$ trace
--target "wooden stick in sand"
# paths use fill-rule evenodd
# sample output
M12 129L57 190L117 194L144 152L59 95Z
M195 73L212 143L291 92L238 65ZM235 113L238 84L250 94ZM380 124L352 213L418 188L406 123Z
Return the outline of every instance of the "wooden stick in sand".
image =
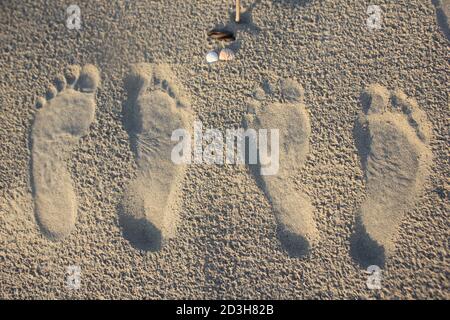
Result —
M240 0L236 0L236 16L235 20L238 24L240 21Z

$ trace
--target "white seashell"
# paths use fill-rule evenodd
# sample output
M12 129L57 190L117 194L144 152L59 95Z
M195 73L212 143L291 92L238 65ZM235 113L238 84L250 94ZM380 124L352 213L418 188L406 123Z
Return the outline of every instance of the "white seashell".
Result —
M206 61L209 63L214 63L218 61L219 60L219 56L218 56L217 52L213 51L210 51L206 56Z
M235 54L231 49L227 48L221 50L219 56L219 60L224 61L229 61L234 59L235 58Z

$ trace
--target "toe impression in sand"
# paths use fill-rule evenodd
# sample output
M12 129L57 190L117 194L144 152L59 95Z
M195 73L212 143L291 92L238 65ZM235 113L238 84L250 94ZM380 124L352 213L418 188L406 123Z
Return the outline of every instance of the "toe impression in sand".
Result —
M357 146L361 156L366 180L366 197L359 210L357 218L357 230L353 243L353 251L360 262L367 265L372 264L382 266L385 262L386 257L392 254L397 230L405 213L413 207L422 188L428 172L427 168L431 161L432 155L429 147L430 131L430 125L425 114L413 99L407 98L403 92L398 91L390 95L387 89L376 84L368 87L362 95L362 102L364 111L357 123L355 130Z
M41 97L37 102L37 109L31 133L32 179L36 218L44 234L53 239L60 239L66 236L74 229L77 213L77 201L71 177L67 167L67 161L71 151L77 144L80 138L86 134L95 116L95 93L100 81L99 73L96 67L92 65L86 65L80 70L80 66L72 66L67 69L65 75L56 78L54 84L49 87L45 98Z

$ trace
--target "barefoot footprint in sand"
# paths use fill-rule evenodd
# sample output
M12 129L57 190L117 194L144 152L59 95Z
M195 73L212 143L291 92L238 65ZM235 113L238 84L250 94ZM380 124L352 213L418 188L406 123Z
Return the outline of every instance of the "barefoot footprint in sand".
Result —
M309 116L303 101L303 87L293 80L282 80L281 85L281 94L286 103L274 103L267 105L258 101L253 101L249 107L251 111L246 120L246 127L256 129L279 129L279 169L276 175L260 175L259 165L252 169L259 183L273 207L278 223L278 235L283 246L292 256L301 256L307 253L317 238L318 234L313 217L313 208L307 195L297 189L291 177L301 171L309 151L310 125ZM258 95L261 101L262 90Z
M360 116L355 130L357 146L361 155L366 181L366 199L362 204L357 217L358 224L353 249L358 260L365 264L376 264L382 266L386 258L394 251L394 239L403 216L414 204L427 176L427 167L431 161L432 155L428 145L431 133L430 125L425 114L418 106L415 100L407 98L405 94L400 91L394 92L391 96L386 88L376 84L368 87L362 95L362 102L365 114ZM393 111L387 109L391 101Z
M35 205L35 209L37 220L44 234L53 239L60 239L67 235L74 229L77 213L77 202L70 175L66 163L71 151L76 145L79 139L86 134L95 116L95 97L96 89L100 81L99 71L92 65L86 65L80 70L80 66L72 66L67 69L65 76L61 76L56 79L54 85L50 86L45 98L39 98L37 105L39 109L36 113L31 133L32 177L32 182Z
M128 99L124 106L125 124L129 133L132 147L135 154L138 171L135 179L127 186L120 210L120 221L123 228L124 236L137 248L147 250L159 250L165 242L175 234L176 228L176 211L177 197L185 168L183 165L174 164L171 159L171 152L175 142L171 141L171 136L174 130L182 128L187 129L191 128L191 120L188 101L180 88L177 84L168 66L142 63L132 66L129 74L125 80L125 85L128 92Z

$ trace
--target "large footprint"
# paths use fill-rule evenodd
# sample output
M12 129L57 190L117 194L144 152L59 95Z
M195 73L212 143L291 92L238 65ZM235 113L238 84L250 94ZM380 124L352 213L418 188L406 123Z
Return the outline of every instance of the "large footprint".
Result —
M70 175L67 169L66 162L71 150L77 143L80 138L86 134L95 116L95 93L100 80L99 72L94 65L86 65L80 70L80 66L72 66L67 69L65 76L60 76L55 80L55 84L49 87L45 98L39 98L37 105L40 109L36 112L31 134L32 174L32 181L36 216L39 224L44 234L53 239L60 239L66 236L74 229L77 213L77 202Z
M301 256L307 253L317 239L318 234L313 217L313 208L307 195L297 189L291 177L302 169L309 150L309 140L311 131L309 117L303 102L303 87L293 80L283 80L281 84L281 92L286 103L275 103L267 105L263 103L253 102L251 107L255 114L250 114L246 122L247 127L257 130L262 129L279 129L279 169L276 175L261 175L260 169L261 165L256 166L254 172L262 188L273 207L278 223L278 235L283 246L292 256Z
M186 166L173 163L171 159L171 152L175 142L171 141L171 137L174 130L179 129L191 130L191 119L187 100L175 81L170 69L165 65L153 65L143 63L132 66L129 74L125 80L125 85L128 92L128 100L125 105L126 125L135 154L138 170L137 177L130 183L126 189L120 210L120 220L125 237L137 248L145 250L159 250L167 240L175 235L176 229L176 211L177 196Z
M425 114L418 106L415 100L407 98L405 94L400 91L394 92L391 97L386 88L376 84L368 87L362 95L362 102L365 114L360 116L355 130L357 146L361 155L366 181L366 199L362 204L357 217L357 230L353 244L353 249L357 259L364 264L384 265L386 258L394 251L394 240L403 216L414 204L427 176L428 166L431 162L432 155L428 145L431 132L430 125ZM389 111L388 106L392 102L393 111Z

